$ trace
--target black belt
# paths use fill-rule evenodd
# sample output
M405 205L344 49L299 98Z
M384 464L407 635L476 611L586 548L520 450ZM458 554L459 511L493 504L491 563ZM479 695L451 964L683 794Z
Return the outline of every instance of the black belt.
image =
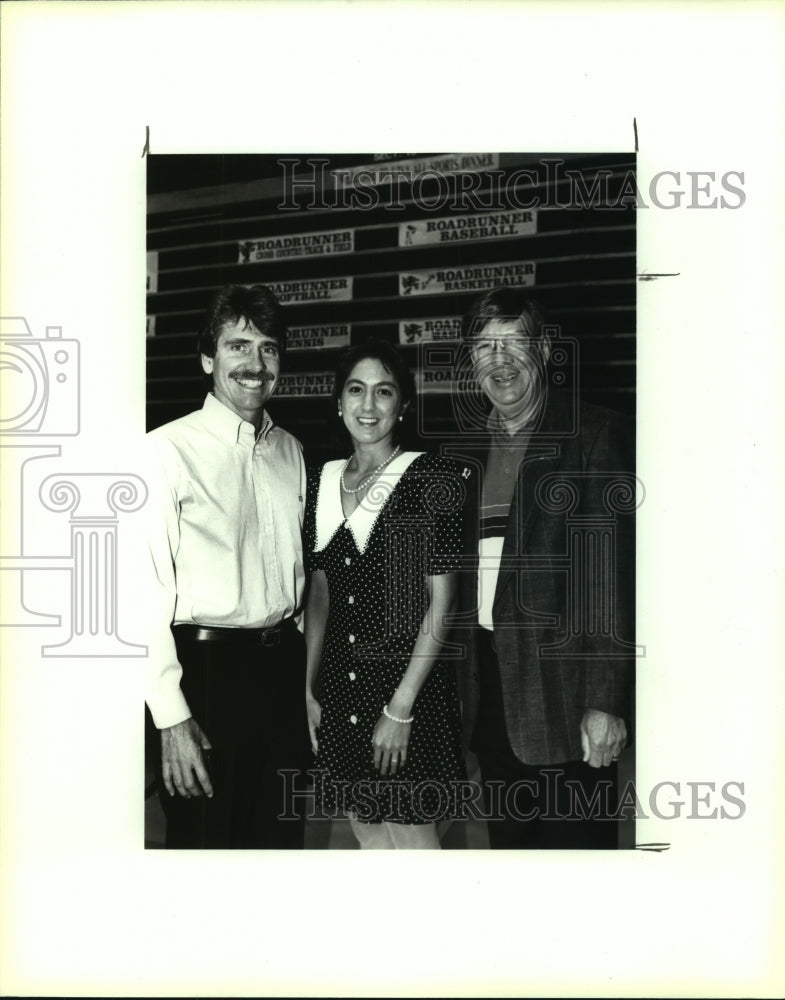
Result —
M297 627L294 618L290 617L277 625L265 628L237 628L193 625L185 623L173 626L178 634L182 634L192 641L201 642L212 642L239 645L254 645L271 646L280 644L282 633L286 630Z

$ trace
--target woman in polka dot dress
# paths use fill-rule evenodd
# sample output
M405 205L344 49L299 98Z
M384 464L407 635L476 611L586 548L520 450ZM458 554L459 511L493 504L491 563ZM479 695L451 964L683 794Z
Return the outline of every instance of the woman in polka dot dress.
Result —
M310 484L305 524L306 546L311 573L305 629L308 651L306 698L315 764L317 805L329 816L346 810L361 848L438 848L437 821L458 815L460 782L465 781L455 657L443 619L454 609L460 551L463 481L451 462L426 453L401 451L396 442L398 429L415 396L413 378L393 345L376 341L350 349L337 371L332 403L353 441L350 459L326 463Z

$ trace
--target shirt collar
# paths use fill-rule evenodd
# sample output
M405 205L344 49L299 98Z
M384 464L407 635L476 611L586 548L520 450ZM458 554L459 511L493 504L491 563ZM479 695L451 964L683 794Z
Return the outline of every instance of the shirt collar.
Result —
M212 430L228 444L234 445L243 440L253 443L257 437L254 426L249 422L243 419L222 403L211 393L207 394L203 406L203 413ZM259 438L266 438L273 427L273 422L265 409L262 415L262 424L259 434Z
M344 516L341 501L341 474L347 464L344 459L327 462L322 469L316 509L316 537L315 552L323 551L340 527L345 524L352 534L359 552L364 554L373 529L380 514L390 496L403 475L415 459L420 456L422 452L402 452L391 461L377 477L365 497L349 517Z
M518 423L514 422L510 424L502 421L501 416L498 411L494 408L488 417L487 424L488 431L495 438L500 438L507 441L520 436L529 436L537 426L538 420L525 420Z

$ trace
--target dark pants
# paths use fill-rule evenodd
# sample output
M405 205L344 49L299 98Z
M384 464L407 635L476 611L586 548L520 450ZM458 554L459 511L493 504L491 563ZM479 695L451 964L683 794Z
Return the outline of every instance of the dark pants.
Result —
M305 648L302 636L291 620L281 627L276 644L262 644L261 638L237 629L229 641L197 641L191 626L175 626L173 631L183 675L180 685L194 717L213 746L206 756L214 794L212 798L169 796L160 780L160 739L158 743L159 793L167 820L166 848L303 848L304 838L304 796L290 795L293 787L302 792L310 759L310 746L305 708Z
M492 634L484 629L478 629L478 647L480 667L480 704L472 744L480 765L490 847L496 849L616 849L618 845L618 821L612 818L617 807L618 793L617 766L594 768L579 760L540 766L524 764L515 755L508 740L504 715L500 675Z

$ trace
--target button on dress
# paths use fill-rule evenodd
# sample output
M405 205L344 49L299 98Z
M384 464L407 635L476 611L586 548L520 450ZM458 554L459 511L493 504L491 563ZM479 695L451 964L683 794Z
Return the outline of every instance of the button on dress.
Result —
M317 810L333 816L349 810L366 822L425 823L459 815L460 794L456 783L466 779L461 743L461 721L456 679L457 659L444 655L435 662L414 703L406 763L394 778L382 778L373 766L372 736L385 704L390 701L406 669L428 605L426 577L455 571L460 566L464 483L452 462L426 453L405 452L397 457L372 484L359 507L346 519L341 508L340 475L346 461L329 462L309 480L305 535L308 568L325 571L329 589L329 611L315 693L322 710L314 772Z

